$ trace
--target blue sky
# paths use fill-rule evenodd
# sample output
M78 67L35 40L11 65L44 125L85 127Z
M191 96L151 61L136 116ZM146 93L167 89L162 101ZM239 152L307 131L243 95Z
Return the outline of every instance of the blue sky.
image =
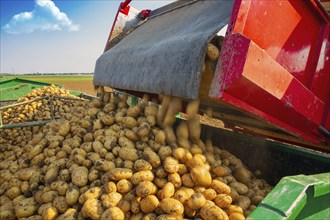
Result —
M102 54L103 50L117 10L121 0L17 0L0 0L1 5L1 17L0 21L1 25L0 46L1 54L0 73L7 73L83 73L93 72L96 59ZM133 0L130 5L138 9L154 9L172 2L171 0Z

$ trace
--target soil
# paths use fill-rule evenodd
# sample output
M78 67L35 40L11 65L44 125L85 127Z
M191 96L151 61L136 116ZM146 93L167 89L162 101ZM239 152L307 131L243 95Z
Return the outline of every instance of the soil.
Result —
M65 82L61 81L55 82L56 81L50 83L57 83L63 85L65 89L69 90L73 90L81 92L92 95L96 95L96 90L95 92L94 87L92 81L85 81L69 82L71 81Z

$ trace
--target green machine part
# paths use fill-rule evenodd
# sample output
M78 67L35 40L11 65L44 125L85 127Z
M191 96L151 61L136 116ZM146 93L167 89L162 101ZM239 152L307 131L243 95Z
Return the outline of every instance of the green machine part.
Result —
M7 78L9 79L4 79L0 80L0 101L13 100L17 100L17 99L26 95L35 89L41 88L44 86L49 86L53 84L49 83L46 83L38 81L33 80L29 80L18 78ZM63 88L63 86L61 85L55 84L57 88L58 87Z
M309 175L310 176L301 175L284 177L250 215L247 219L253 220L256 219L275 219L273 220L282 219L330 219L330 173L321 173L323 174Z

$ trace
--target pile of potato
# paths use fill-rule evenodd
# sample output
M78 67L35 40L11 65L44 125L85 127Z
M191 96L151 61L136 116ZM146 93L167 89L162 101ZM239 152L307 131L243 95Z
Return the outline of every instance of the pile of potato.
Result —
M36 99L45 96L48 98L21 105L6 109L2 113L3 124L9 124L25 122L32 121L46 120L50 120L52 112L53 111L55 117L62 117L66 111L70 111L70 107L72 106L72 101L70 100L56 99L52 97L57 96L74 98L78 98L68 93L70 91L60 88L56 87L55 85L45 86L41 88L34 90L25 96L17 100L18 103Z
M213 146L210 140L203 141L200 139L201 127L197 117L199 102L193 101L187 105L187 120L174 127L176 113L181 107L181 100L177 98L162 96L160 106L150 103L146 96L137 106L128 106L126 95L116 96L106 92L101 100L90 102L74 102L65 113L65 117L51 122L43 127L33 128L28 132L28 137L20 142L3 141L0 147L0 219L175 219L243 219L252 211L271 189L265 181L257 178L248 170L238 158L226 151ZM17 138L27 133L14 130Z

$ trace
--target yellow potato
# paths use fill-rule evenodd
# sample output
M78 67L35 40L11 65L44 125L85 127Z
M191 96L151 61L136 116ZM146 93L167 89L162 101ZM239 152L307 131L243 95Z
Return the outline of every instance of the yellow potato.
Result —
M127 179L131 178L133 174L132 170L125 168L115 168L104 174L102 178L108 179L109 180L113 180L117 181L123 179Z
M183 204L179 201L175 199L171 198L164 198L160 203L160 207L162 210L168 214L178 215L182 215L184 213L184 209Z
M188 200L190 196L188 195L186 190L184 190L180 189L182 190L177 190L174 195L173 198L179 201L183 204L185 204Z
M136 195L143 198L149 195L155 194L157 190L157 187L150 181L144 181L142 182L141 182L137 185L136 190Z
M140 183L140 182L147 181L153 181L154 177L154 174L150 171L141 171L134 173L130 179L133 184L136 185Z
M188 203L187 203L189 207L193 210L197 210L201 208L205 205L206 201L206 200L202 193L195 193L188 199Z
M120 208L116 207L111 207L104 211L100 218L102 220L124 220L125 216L123 211Z
M149 195L147 196L140 201L140 207L142 212L146 213L150 213L154 211L159 205L160 204L158 198L156 196L152 195Z
M122 179L118 181L116 187L117 187L117 191L120 193L126 193L130 191L131 189L132 191L133 185L129 180L125 179Z
M69 207L69 206L66 202L66 198L63 196L59 196L55 198L53 202L53 205L59 213L64 213Z
M103 194L101 197L102 203L104 207L108 208L112 206L117 206L117 204L121 201L122 197L123 196L119 193L115 192L112 192L108 194Z
M169 174L168 177L168 181L172 183L176 189L180 188L182 185L182 181L180 175L177 173L171 173L173 174Z
M124 160L136 161L137 160L140 158L139 155L138 151L136 149L127 147L123 147L119 149L119 157Z
M17 218L26 218L32 216L37 209L37 205L33 197L32 197L20 201L15 207L15 214Z
M218 48L214 45L210 43L209 43L207 47L206 56L212 61L216 61L218 58L220 53Z
M173 196L175 192L175 188L173 184L171 182L167 182L169 183L166 183L164 187L159 191L158 196L159 199L169 198Z
M150 171L152 170L152 166L151 165L148 161L141 159L137 160L134 163L134 167L135 171Z
M174 173L178 172L179 168L179 164L177 160L175 158L171 157L167 156L163 163L164 169L169 173Z
M219 194L214 198L214 202L218 207L223 208L228 208L230 204L231 206L232 200L232 198L227 194Z
M213 180L212 183L211 188L215 190L218 194L229 194L231 191L230 187L224 183L218 180Z
M233 182L228 185L232 188L235 189L238 194L243 195L247 193L248 192L248 188L245 184L237 182Z
M104 210L103 206L102 205L101 201L100 201L96 199L88 199L84 204L81 210L82 213L85 218L98 219L100 219L102 214L103 214Z
M72 205L76 204L78 201L80 195L79 188L76 186L75 185L71 185L66 192L66 196L65 194L67 204Z
M80 196L79 201L82 205L84 203L89 199L97 199L101 196L102 192L101 188L99 187L93 187L89 189Z
M196 185L205 187L209 187L210 186L212 182L212 178L210 172L204 167L198 167L200 166L192 168L190 174L193 181L195 181Z
M160 166L161 164L161 160L160 158L153 150L149 148L145 148L142 155L142 159L143 159L149 162L152 166L152 167L156 168Z
M220 219L228 220L229 219L227 214L220 208L214 205L206 205L201 208L200 213L201 217L205 220L209 220Z
M85 167L79 166L74 169L71 175L72 183L77 186L80 187L81 187L85 186L88 182L88 172L89 172L87 168Z
M207 200L213 200L217 195L216 191L215 190L210 188L211 189L207 189L204 191L202 193Z

